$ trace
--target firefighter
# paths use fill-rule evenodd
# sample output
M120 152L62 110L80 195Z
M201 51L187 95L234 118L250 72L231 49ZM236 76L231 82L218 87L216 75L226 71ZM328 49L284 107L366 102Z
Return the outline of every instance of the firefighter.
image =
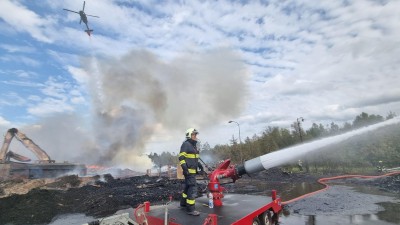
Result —
M196 146L197 141L197 137L198 131L193 128L189 128L186 132L186 140L182 143L179 156L180 165L181 165L185 179L185 184L181 199L180 206L187 209L187 214L197 216L201 214L195 210L195 197L197 193L196 180L197 169L199 169L201 173L205 173L203 167L198 161L199 157L199 152Z
M298 165L297 163L299 170L300 171L302 172L303 170L302 160L298 160Z
M379 160L378 163L378 167L377 165L378 172L383 172L385 170L385 166L383 165L383 161Z

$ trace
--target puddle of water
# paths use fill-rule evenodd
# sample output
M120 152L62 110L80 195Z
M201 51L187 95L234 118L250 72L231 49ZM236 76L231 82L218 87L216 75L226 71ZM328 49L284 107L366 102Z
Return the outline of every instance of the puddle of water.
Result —
M285 209L281 214L280 221L282 225L296 225L300 224L311 225L336 225L351 224L370 225L374 224L387 225L400 225L400 200L398 195L381 191L375 187L351 186L332 186L327 193L317 194L321 196L307 198L303 205L291 207L289 210ZM342 199L337 202L330 202L329 198L335 198L337 197ZM321 205L316 208L312 206L316 201ZM302 190L302 186L292 189L297 191ZM304 207L309 204L311 207ZM309 208L308 211L303 208ZM331 191L336 188L336 191Z
M373 214L360 215L340 216L315 215L306 216L296 214L298 215L291 215L287 217L280 217L280 225L355 225L353 224L362 225L396 225L400 223L387 222L380 219L377 215Z
M400 224L400 203L382 202L384 203L378 203L378 205L382 206L385 210L377 213L378 218L383 218L381 219L395 224Z
M77 225L87 223L96 219L92 218L94 217L87 216L83 214L64 214L66 215L61 215L55 218L49 225Z
M279 194L282 200L282 201L286 201L308 193L316 191L321 189L325 187L319 184L315 183L300 182L302 183L283 184L281 188L277 190L279 190Z
M92 221L99 220L99 218L96 219L96 218L89 216L84 215L86 214L63 214L65 215L61 215L57 216L50 224L47 225L79 225L92 222ZM127 208L129 209L120 210L115 213L115 215L117 215L125 213L130 213L131 218L133 218L133 217L132 213L134 209L132 208Z
M246 181L242 181L238 180L235 184L226 185L228 192L252 194L253 195L263 195L270 196L272 190L277 190L280 197L281 197L282 201L286 201L295 198L304 194L322 189L324 186L314 182L313 183L305 182L298 183L278 182L268 182L256 180Z

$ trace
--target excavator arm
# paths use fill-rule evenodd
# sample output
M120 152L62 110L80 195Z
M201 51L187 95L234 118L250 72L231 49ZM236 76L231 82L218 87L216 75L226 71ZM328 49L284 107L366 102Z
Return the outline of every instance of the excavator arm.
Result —
M10 143L14 137L18 140L27 148L34 153L39 160L39 162L54 162L54 160L51 160L48 154L42 149L23 133L19 131L19 130L15 128L10 128L7 132L4 139L4 142L1 148L0 153L0 162L4 162L9 161L10 156L11 157L20 161L26 161L27 157L24 157L10 151L8 151Z
M4 138L4 141L0 151L0 162L3 162L8 161L7 152L8 154L8 149L12 139L13 139L14 135L14 129L17 130L14 128L12 128L8 130Z

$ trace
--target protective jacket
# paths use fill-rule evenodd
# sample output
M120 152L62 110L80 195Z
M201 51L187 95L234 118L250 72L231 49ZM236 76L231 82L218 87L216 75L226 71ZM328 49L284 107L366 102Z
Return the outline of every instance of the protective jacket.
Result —
M196 143L198 142L193 140L189 139L185 141L182 144L180 151L179 158L180 164L183 170L185 176L188 175L195 175L198 167L202 170L202 166L198 161L199 157L199 153L197 149L196 148Z

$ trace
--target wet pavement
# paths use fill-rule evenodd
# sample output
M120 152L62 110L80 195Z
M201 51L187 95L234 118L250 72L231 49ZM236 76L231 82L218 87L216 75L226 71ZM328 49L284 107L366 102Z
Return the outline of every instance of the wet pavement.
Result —
M380 190L374 187L332 185L327 191L319 193L290 204L285 207L282 214L281 219L282 224L292 225L296 224L315 225L353 224L400 224L400 196Z
M281 223L279 224L286 225L355 225L353 224L362 225L396 225L400 223L385 222L387 221L382 220L375 214L356 215L344 216L338 216L332 215L334 216L322 215L313 215L307 216L295 214L290 216L281 218Z

